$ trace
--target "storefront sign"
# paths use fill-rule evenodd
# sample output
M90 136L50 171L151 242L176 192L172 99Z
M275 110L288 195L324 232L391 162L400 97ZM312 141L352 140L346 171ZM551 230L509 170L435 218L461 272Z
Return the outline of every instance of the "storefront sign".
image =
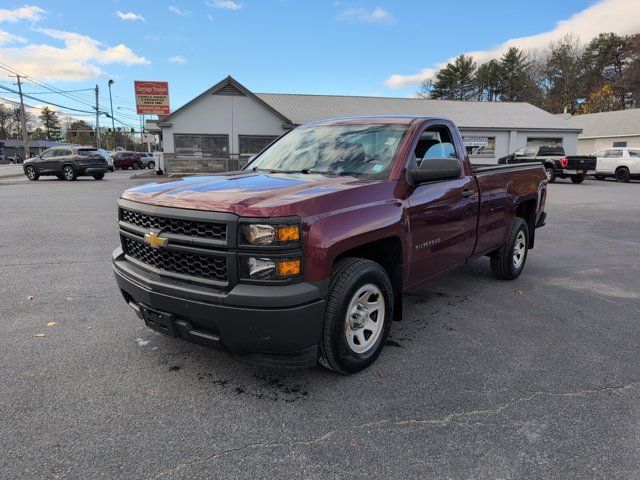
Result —
M144 81L134 81L137 113L144 115L148 114L153 115L169 115L170 113L168 82Z
M463 136L463 142L466 147L482 147L487 146L489 141L488 137L484 136Z

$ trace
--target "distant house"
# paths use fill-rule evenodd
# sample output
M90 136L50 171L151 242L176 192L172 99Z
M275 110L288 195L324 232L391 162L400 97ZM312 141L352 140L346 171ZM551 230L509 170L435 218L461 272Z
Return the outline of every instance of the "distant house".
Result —
M4 146L4 157L16 157L17 154L24 161L24 145L22 140L4 140L0 139L0 141ZM29 145L30 157L38 155L48 148L58 146L71 145L66 142L39 140L30 140Z
M445 116L455 121L462 133L465 144L472 161L494 164L498 158L524 146L546 144L563 146L568 154L575 154L580 129L555 116L528 103L447 101L416 98L400 98L353 96L253 93L231 77L227 77L169 115L157 121L157 130L161 132L167 172L204 172L236 169L249 158L282 134L300 124L327 118L366 115L402 115Z
M582 133L578 136L578 153L587 155L604 148L613 147L627 147L640 148L640 108L590 114L576 115L572 117L564 117L568 124L581 129Z

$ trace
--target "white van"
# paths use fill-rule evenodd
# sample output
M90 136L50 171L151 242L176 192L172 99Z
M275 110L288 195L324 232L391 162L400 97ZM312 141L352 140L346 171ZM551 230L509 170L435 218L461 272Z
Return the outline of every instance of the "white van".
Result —
M592 154L597 160L595 179L602 180L608 177L615 177L617 181L626 183L633 178L640 178L640 148L613 147L600 150Z

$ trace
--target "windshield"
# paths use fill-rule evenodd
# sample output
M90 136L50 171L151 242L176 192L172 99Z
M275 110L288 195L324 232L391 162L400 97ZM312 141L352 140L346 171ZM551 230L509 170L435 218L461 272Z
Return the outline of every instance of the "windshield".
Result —
M394 157L407 126L384 124L380 125L327 125L300 127L287 134L270 146L248 165L247 169L262 171L291 173L295 172L346 175L376 179L382 179L388 176Z

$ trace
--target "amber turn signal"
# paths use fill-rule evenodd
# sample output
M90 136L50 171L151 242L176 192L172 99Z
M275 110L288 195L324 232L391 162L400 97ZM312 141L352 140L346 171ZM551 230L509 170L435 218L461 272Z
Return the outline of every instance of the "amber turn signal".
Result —
M277 242L287 242L298 241L300 238L300 232L298 226L281 226L283 227L278 227L277 232Z
M295 260L282 260L277 262L277 277L289 277L296 276L300 275L301 271L301 262L300 258Z

